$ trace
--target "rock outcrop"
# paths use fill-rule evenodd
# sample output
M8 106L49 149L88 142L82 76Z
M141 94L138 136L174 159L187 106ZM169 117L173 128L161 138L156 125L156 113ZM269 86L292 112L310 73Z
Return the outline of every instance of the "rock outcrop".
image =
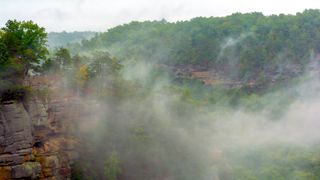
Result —
M39 162L34 161L35 159L32 153L33 140L32 131L32 125L31 120L29 116L22 103L10 101L2 103L0 110L0 155L0 179L7 179L24 178L28 177L32 178L36 178L40 172L41 168Z
M66 99L61 96L57 96L50 100L41 100L37 94L31 96L23 102L13 101L8 101L0 103L0 180L13 179L70 179L71 175L71 170L70 165L77 156L74 149L78 141L71 133L73 130L75 122L79 117L79 113L82 107L79 100L75 97Z

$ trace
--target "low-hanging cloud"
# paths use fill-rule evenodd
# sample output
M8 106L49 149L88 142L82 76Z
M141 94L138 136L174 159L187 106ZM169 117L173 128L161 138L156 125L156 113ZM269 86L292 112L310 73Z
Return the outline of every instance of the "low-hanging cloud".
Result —
M239 159L235 160L234 157L244 152L250 153L250 150L265 147L268 151L275 150L275 145L305 147L311 148L319 143L320 139L320 120L318 116L318 110L320 106L320 85L318 76L310 75L305 75L305 80L287 86L287 88L269 92L258 97L268 99L271 103L259 111L249 111L244 108L245 104L239 104L237 109L227 105L210 104L195 106L189 101L184 99L181 93L169 90L170 80L164 76L158 77L152 86L147 88L147 92L135 94L113 101L106 101L96 100L100 104L95 108L90 108L95 120L94 124L90 121L84 121L80 123L82 128L78 129L78 135L86 140L87 147L80 148L80 153L85 153L79 163L83 165L87 162L92 161L96 163L89 166L102 178L105 172L104 165L106 158L116 153L124 173L120 176L125 179L233 179L234 168L239 163ZM143 90L156 65L142 62L128 65L121 73L128 83L141 84ZM284 113L275 119L270 114L270 107L280 99L279 95L294 92L295 96L285 97L293 99L282 106ZM130 92L134 89L125 89Z

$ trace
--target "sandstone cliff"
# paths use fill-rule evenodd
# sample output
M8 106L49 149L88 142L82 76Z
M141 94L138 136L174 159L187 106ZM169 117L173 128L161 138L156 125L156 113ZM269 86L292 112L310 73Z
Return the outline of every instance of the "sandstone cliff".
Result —
M72 162L77 156L74 150L78 140L72 135L75 121L79 118L82 106L79 100L75 97L66 98L60 95L45 99L41 98L36 92L26 100L22 101L5 101L0 103L0 180L11 179L70 179L71 175L71 170L70 166ZM35 91L40 89L35 84L31 84ZM52 86L47 86L52 89Z

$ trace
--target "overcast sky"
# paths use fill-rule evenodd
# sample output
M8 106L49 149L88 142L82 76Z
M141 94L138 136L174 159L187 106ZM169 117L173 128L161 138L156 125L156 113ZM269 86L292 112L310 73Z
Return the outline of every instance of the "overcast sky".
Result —
M184 20L200 16L222 16L229 15L236 12L251 12L256 11L263 12L265 15L282 13L287 14L292 14L303 11L305 9L320 9L320 0L0 0L0 26L2 27L8 19L28 20L32 20L44 27L49 31L82 31L87 30L100 31L104 31L109 28L120 24L127 23L134 20L159 20L164 18L170 21Z

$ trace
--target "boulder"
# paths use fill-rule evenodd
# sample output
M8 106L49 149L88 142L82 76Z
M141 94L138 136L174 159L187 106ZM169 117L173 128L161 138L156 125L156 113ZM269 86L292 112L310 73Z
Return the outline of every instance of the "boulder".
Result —
M41 166L39 162L27 162L20 165L14 166L12 168L11 174L11 178L15 179L28 178L34 179L38 178L41 171Z

